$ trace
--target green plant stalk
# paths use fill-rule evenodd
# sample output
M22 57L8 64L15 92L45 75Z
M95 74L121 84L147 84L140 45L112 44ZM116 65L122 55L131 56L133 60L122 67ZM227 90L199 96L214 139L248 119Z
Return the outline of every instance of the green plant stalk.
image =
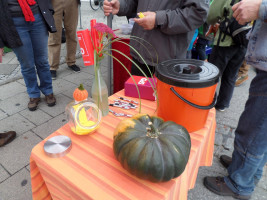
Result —
M153 75L146 62L136 49L134 48L130 45L129 44L122 41L121 40L120 38L117 38L115 39L108 44L110 44L116 41L117 42L118 42L122 43L130 48L139 56L146 66L149 72L151 77L153 77ZM135 36L133 36L133 39L138 42L147 50L149 54L150 55L151 55L150 53L148 50L148 48L139 41L136 39L138 39L142 40L148 44L154 49L157 56L157 63L158 61L158 56L154 47L149 43L143 39ZM144 74L140 68L135 64L140 71ZM154 85L156 85L154 78L153 81ZM153 86L150 81L149 79L149 81L153 89ZM157 101L157 108L159 104L158 104L159 102ZM153 61L152 56L151 56L152 62L153 64ZM131 62L132 62L132 60L128 58ZM157 93L154 94L157 95ZM132 35L131 38L132 40ZM155 90L154 91L155 93Z
M97 50L94 50L94 67L95 77L99 94L101 93L100 88L100 82L99 75L100 71L99 73L100 69L99 58L97 54ZM97 96L97 101L96 103L99 109L100 107L100 95Z
M123 44L124 44L128 46L133 50L134 50L137 55L139 56L146 66L148 70L151 77L153 77L153 75L151 71L146 62L136 49L134 48L130 45L124 42L119 40L120 41L116 41ZM142 73L144 72L139 69Z
M134 83L138 93L139 101L139 106L140 104L139 109L139 113L141 113L141 98L139 89L135 80L130 72L124 64L117 58L110 54L106 53L103 53L110 56L122 65L124 69L125 69L132 79Z
M156 88L154 87L156 84L154 80L153 78L153 80L154 86L150 80L141 68L129 57L123 53L116 49L111 49L111 50L116 52L122 55L134 64L141 72L147 79L151 86L153 90L156 97L157 105L157 107L155 111L156 112L158 108L159 102ZM139 94L139 99L141 103L141 99ZM112 55L107 54L110 56ZM137 84L136 87L138 87ZM139 55L141 56L140 53ZM112 57L114 58L113 55ZM126 66L125 68L127 69ZM134 81L133 77L132 78Z
M100 57L101 53L105 54L110 56L120 63L131 77L135 84L136 88L138 92L139 100L140 104L139 113L141 113L141 98L139 90L136 82L130 72L122 62L112 55L106 52L109 50L108 48L106 51L104 50L114 42L118 42L122 43L126 45L136 53L141 59L147 67L148 70L152 78L154 76L153 75L146 62L136 49L134 48L130 45L122 41L121 42L121 38L116 38L112 40L112 38L109 34L104 33L101 38L101 34L99 32L98 34L101 39L99 43L103 45L101 49L101 46L95 47L92 36L90 33L92 43L94 48L94 63L99 62L102 58L103 60L103 56ZM115 51L122 55L134 64L148 80L153 90L156 97L157 105L155 112L157 111L159 103L157 92L154 86L155 85L156 85L154 78L153 81L154 85L152 84L150 80L141 68L129 57L123 53L115 49L110 49L112 51ZM157 63L158 61L158 55L154 47L149 43L143 39L135 36L131 36L131 39L133 39L141 44L148 52L152 59L152 63L153 63L153 59L150 52L146 46L144 44L137 40L138 39L142 40L148 44L154 49L157 56ZM104 39L103 38L107 36L108 34L107 42L108 43L103 44ZM95 76L97 79L97 83L98 81L99 82L97 73L95 70ZM100 84L98 83L98 87L99 89ZM96 48L98 48L98 54L96 49ZM95 67L99 69L99 66ZM99 103L99 98L98 101Z

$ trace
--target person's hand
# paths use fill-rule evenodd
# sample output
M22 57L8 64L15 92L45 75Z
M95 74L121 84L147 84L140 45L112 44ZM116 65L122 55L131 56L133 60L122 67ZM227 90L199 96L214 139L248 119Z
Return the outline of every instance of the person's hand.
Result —
M243 25L248 22L258 19L259 15L259 11L262 0L242 0L234 5L232 8L233 12L233 17L237 20L239 24Z
M157 13L153 12L147 11L149 12L142 12L144 16L143 18L134 18L134 20L138 25L142 27L146 30L152 30L155 26L156 14Z
M0 63L2 63L2 58L4 50L3 48L0 48Z
M111 14L115 15L117 14L119 10L120 4L118 0L113 0L109 2L108 0L104 0L103 6L104 14L105 16L109 16L110 14L111 12Z

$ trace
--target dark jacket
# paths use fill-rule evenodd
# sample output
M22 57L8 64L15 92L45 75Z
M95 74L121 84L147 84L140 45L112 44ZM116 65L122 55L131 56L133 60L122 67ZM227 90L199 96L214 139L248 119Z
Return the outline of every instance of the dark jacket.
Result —
M5 46L10 48L14 48L18 47L22 45L22 43L14 25L11 15L8 10L8 5L7 0L1 0L0 3L0 48L4 47ZM56 32L56 29L53 16L54 11L50 0L37 0L38 6L39 4L40 11L47 25L48 31L51 32Z
M50 0L37 0L41 13L44 18L47 25L48 29L49 32L53 33L57 31L56 28L53 16L54 12L52 5Z
M22 45L22 43L14 25L13 22L12 18L8 10L8 7L7 0L1 0L0 3L0 44L0 48L2 48L5 46L11 48L13 48L18 47Z

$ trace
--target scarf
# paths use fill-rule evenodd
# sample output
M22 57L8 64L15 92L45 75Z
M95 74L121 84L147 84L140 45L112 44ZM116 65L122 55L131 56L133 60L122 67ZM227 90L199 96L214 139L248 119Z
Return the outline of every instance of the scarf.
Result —
M21 8L24 15L26 21L31 21L31 22L35 21L33 14L30 7L28 6L31 5L31 6L36 4L35 0L18 0L18 2Z

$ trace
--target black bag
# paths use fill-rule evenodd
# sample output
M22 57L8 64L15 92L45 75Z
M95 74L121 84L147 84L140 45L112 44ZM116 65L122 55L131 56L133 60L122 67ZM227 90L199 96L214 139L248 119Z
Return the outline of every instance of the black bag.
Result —
M222 41L224 41L226 35L227 35L231 36L235 44L238 45L247 47L248 44L248 40L246 36L249 31L251 30L252 26L248 23L244 25L240 25L232 15L231 18L228 18L229 12L229 10L225 9L224 12L224 17L225 19L221 22L219 27L220 29L220 34L223 33L224 33L224 37L221 39L221 35L219 35L219 37L217 45L219 45L219 42ZM230 5L233 6L235 1L236 0L232 0Z

